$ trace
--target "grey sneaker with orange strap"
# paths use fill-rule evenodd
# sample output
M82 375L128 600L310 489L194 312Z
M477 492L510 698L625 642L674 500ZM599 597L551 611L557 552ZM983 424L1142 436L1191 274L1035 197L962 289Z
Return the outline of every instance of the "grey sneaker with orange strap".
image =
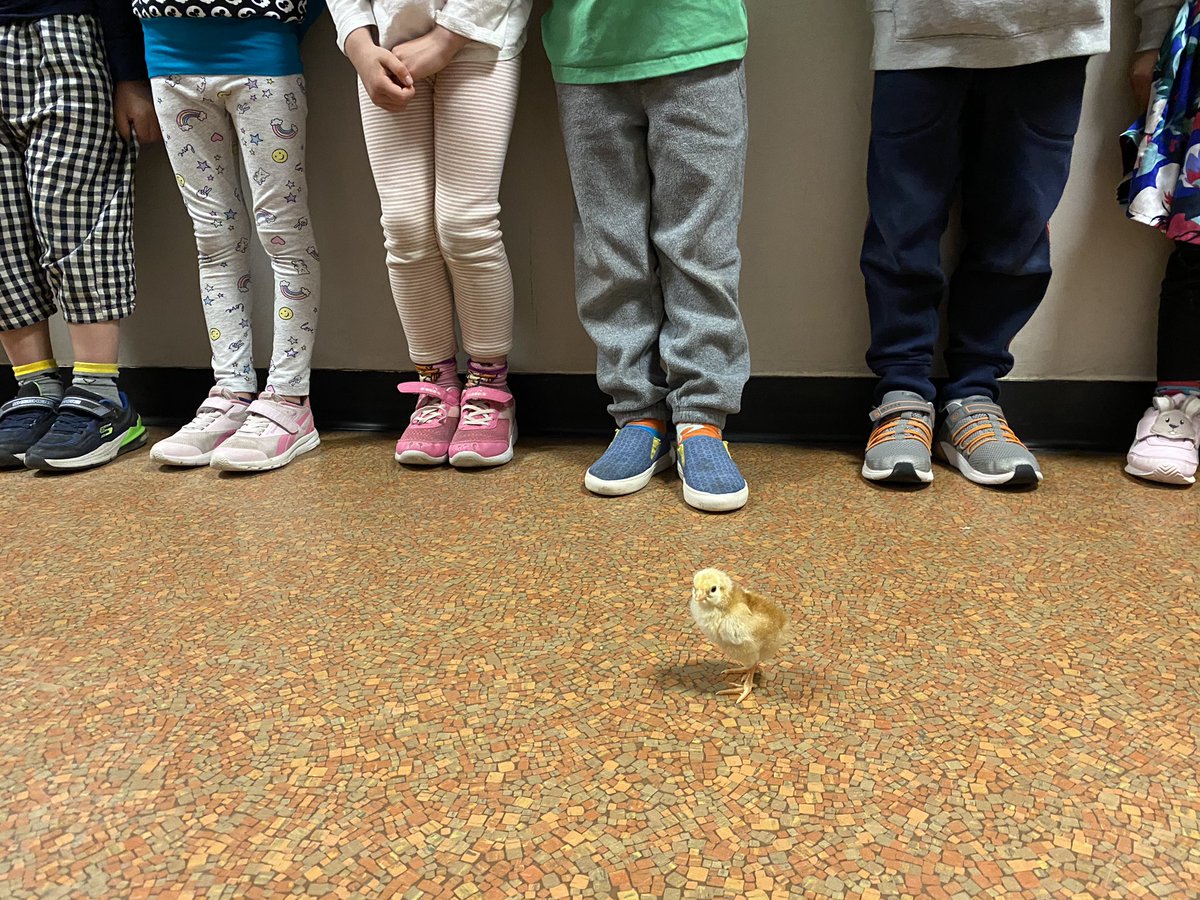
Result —
M867 445L862 471L863 478L873 481L916 484L931 482L933 478L931 451L933 436L934 406L915 393L906 391L892 391L885 394L881 404L869 414L874 427Z
M1035 485L1042 480L1042 473L1035 457L1016 436L1009 425L1000 406L989 398L979 395L948 402L945 407L945 417L938 434L937 449L939 455L971 481L985 485Z

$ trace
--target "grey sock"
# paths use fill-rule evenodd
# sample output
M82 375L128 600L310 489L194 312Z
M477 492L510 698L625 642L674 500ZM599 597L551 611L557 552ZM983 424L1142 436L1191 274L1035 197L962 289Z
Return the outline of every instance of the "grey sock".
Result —
M42 396L61 401L64 393L64 385L59 370L54 368L16 377L19 396Z
M118 374L90 374L75 373L72 378L72 386L81 388L111 401L119 406L123 405L121 400L117 383Z

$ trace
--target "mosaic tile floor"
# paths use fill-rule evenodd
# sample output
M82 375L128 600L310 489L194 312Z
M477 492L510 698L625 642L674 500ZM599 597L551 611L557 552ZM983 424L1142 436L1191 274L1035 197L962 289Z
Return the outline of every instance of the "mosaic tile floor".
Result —
M490 472L400 471L385 436L341 434L285 471L250 477L155 469L143 452L102 471L65 477L0 474L0 878L3 896L240 897L283 895L738 897L1196 896L1200 888L1199 491L1156 489L1127 480L1114 457L1043 455L1049 479L1038 492L1002 493L976 487L943 468L929 490L900 492L863 484L854 452L766 446L735 447L754 493L743 513L715 518L689 512L672 477L622 501L586 496L579 479L599 444L526 442L511 466ZM787 605L801 625L794 643L741 708L715 696L724 664L691 625L685 605L691 571L712 563Z

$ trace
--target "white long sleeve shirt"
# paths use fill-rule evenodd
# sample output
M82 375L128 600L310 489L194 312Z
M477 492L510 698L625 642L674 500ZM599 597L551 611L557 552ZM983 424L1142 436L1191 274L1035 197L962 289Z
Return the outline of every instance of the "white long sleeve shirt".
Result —
M458 54L458 59L501 60L514 58L523 49L532 0L328 0L328 6L336 25L338 44L343 51L346 39L351 32L361 27L372 26L378 29L380 46L389 49L402 42L422 36L438 25L471 40Z

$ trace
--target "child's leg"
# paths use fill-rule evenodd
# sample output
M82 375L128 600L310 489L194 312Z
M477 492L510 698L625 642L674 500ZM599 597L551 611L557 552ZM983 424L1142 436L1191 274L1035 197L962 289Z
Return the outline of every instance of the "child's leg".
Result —
M212 351L212 364L217 385L237 393L252 394L258 390L252 359L249 238L251 224L238 179L237 131L219 93L226 85L198 76L175 76L153 79L153 89L164 141L186 209L192 218L198 252L201 297Z
M477 365L480 377L495 383L512 345L513 299L512 279L500 229L498 196L519 88L521 62L519 58L496 62L467 61L451 63L437 77L434 94L435 216L438 241L452 280L454 304L467 353Z
M1008 346L1042 301L1051 275L1048 223L1065 188L1083 96L1087 59L1073 58L980 73L966 108L962 218L966 244L950 288L948 317L949 339L946 355L949 380L944 392L945 401L980 395L996 400L999 392L997 381L1011 370L1014 361Z
M47 320L56 310L51 286L41 261L42 249L38 240L25 163L28 138L33 125L32 93L27 90L40 76L34 57L34 43L28 26L0 25L5 48L12 50L11 59L6 59L0 81L0 168L0 334L0 341L12 366L27 366L53 357ZM20 102L27 92L29 102Z
M501 464L512 458L515 439L514 402L507 388L507 356L512 344L513 296L512 279L499 225L499 189L519 87L520 58L495 62L455 61L438 74L434 90L435 219L439 244L451 277L455 307L469 361L460 422L447 452L452 465L480 466Z
M64 390L52 349L48 319L54 312L53 291L41 262L24 162L32 112L19 102L20 92L40 77L35 62L33 33L27 26L0 25L4 47L11 51L2 71L0 108L4 116L0 129L0 252L0 340L18 382L18 395L45 397L39 427L31 429L33 417L16 405L0 408L0 466L21 465L25 451L44 433Z
M1200 333L1200 246L1184 243L1176 243L1174 252L1169 259L1161 290L1158 325L1157 374L1159 394L1179 393L1200 394L1200 343L1197 338Z
M612 399L608 409L620 426L636 420L667 420L667 383L659 352L659 335L663 321L663 300L649 233L651 217L651 173L647 156L647 116L637 83L596 85L557 84L559 112L576 205L575 235L576 299L581 323L597 347L597 382Z
M312 355L320 304L320 264L309 210L305 163L307 101L303 76L298 74L278 77L242 77L217 80L234 125L253 200L253 215L259 240L271 261L275 286L273 349L267 385L277 395L300 400L309 394Z
M56 18L38 22L42 72L34 101L37 112L29 119L24 166L33 224L40 244L41 267L57 295L71 335L76 364L74 384L119 406L123 403L116 385L119 320L133 311L135 295L132 209L134 149L120 140L113 128L112 94L99 35L88 22Z
M880 380L875 392L879 404L887 393L902 391L918 395L927 403L936 397L931 377L933 355L939 331L939 310L945 289L940 249L960 172L960 116L974 72L943 68L906 71L879 71L875 75L867 175L869 217L860 260L865 282L872 337L865 360Z
M100 28L91 17L52 16L28 25L37 36L37 77L26 99L24 174L35 231L40 248L40 264L55 293L74 342L76 376L59 407L55 423L25 454L26 466L47 469L75 469L99 465L141 445L146 440L140 418L117 389L119 321L132 313L135 302L133 230L133 169L137 150L120 139L114 128L111 82Z
M1193 484L1200 461L1200 351L1196 336L1200 328L1200 246L1177 242L1168 263L1161 290L1158 335L1158 385L1150 406L1137 424L1133 442L1127 454L1126 472L1144 479L1171 484Z
M648 81L643 89L648 117L649 166L652 172L652 211L649 227L659 267L665 313L660 344L671 392L668 399L676 423L698 423L723 428L727 414L737 411L750 368L747 338L737 304L740 263L737 235L741 214L747 130L744 72L741 63L729 63Z
M403 113L390 113L375 106L360 85L360 105L366 145L382 209L381 219L393 298L404 329L411 359L421 367L450 362L457 352L451 284L437 236L434 214L435 181L434 168L434 87L422 82Z

